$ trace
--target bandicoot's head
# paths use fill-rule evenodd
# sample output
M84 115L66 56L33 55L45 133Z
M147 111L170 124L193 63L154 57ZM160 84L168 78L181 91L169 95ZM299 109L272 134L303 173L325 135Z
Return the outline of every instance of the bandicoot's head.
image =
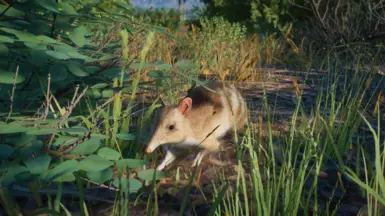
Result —
M146 153L150 153L154 151L158 146L165 144L174 144L183 142L187 137L191 130L186 118L186 115L191 111L192 105L192 99L188 97L183 99L178 106L163 106L160 111L159 114L156 127L146 150Z

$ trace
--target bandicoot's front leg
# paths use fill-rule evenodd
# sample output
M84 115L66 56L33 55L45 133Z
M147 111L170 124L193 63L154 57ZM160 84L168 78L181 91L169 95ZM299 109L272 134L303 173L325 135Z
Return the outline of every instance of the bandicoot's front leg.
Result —
M173 162L176 158L173 152L169 149L167 149L166 152L166 154L162 162L157 166L156 170L162 170L167 166Z

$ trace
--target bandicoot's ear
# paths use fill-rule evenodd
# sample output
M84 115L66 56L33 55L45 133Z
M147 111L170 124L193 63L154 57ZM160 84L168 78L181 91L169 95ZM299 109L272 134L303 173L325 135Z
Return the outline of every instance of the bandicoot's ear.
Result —
M189 97L187 97L181 101L178 107L180 112L184 115L185 115L191 110L192 106L192 99Z

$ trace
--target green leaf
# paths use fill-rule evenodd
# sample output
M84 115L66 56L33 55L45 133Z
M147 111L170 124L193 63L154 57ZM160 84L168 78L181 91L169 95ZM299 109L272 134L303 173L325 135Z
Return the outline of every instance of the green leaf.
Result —
M0 56L8 56L9 50L7 46L3 44L0 44Z
M37 42L36 37L35 35L28 32L21 31L5 27L1 27L0 30L1 30L14 35L18 38L24 42Z
M158 64L160 65L156 65L155 68L159 70L167 70L172 68L172 66L168 64Z
M18 174L14 176L16 181L16 182L21 183L27 183L33 181L38 180L40 176L39 174L32 174L31 172L27 171L26 172L18 173Z
M5 42L12 43L15 41L13 39L3 35L0 35L0 42Z
M101 72L101 74L106 75L117 75L121 73L122 69L120 68L109 68L111 69L107 69Z
M81 169L88 172L95 172L103 170L113 165L113 162L110 161L106 159L96 155L91 155L79 162L79 165L80 169Z
M32 128L34 129L30 128L32 129L30 130L25 134L32 135L46 135L53 134L60 131L58 130L60 129L42 128Z
M147 71L147 76L156 78L158 77L162 77L164 76L164 72L159 70L153 70L148 72Z
M77 137L67 136L60 136L54 141L53 146L58 146L64 144L62 143L67 143L63 146L67 146L72 144L76 142L78 139ZM69 141L70 140L72 141Z
M3 15L13 17L20 17L25 15L25 13L16 9L15 9L12 7L7 10L7 12ZM8 7L8 6L1 4L0 7L0 11L5 11Z
M108 160L118 160L120 157L121 156L120 153L115 150L111 149L107 147L105 147L100 149L99 148L98 154L99 156L104 158Z
M51 181L55 182L74 182L76 179L74 175L75 174L69 173L71 174L66 174L56 178Z
M82 126L75 126L73 127L60 129L60 131L72 134L84 135L83 134L88 131L88 129Z
M140 167L141 167L147 164L147 161L143 160L135 159L120 159L122 160L117 160L115 161L118 168L121 169L130 168L134 169Z
M25 132L31 129L28 129L30 128L18 126L6 125L0 125L0 134L5 134L20 133ZM1 84L1 80L0 78L0 82ZM1 73L1 70L0 72ZM1 75L0 76L1 78Z
M163 178L166 177L166 173L165 172L152 169L147 169L149 170L143 170L138 173L138 177L144 180L150 181L151 179L152 181L155 173L155 180L158 180Z
M48 169L49 165L51 161L51 157L47 155L45 156L39 156L35 158L25 161L24 163L29 170L32 174L37 174L41 175L45 173Z
M16 164L9 164L11 165L7 165L0 168L0 171L6 171L5 175L2 175L0 183L3 186L7 186L12 183L16 181L15 176L20 173L28 171L28 169L24 166L23 166Z
M88 140L87 140L84 142L75 147L70 153L71 155L82 154L82 155L87 154L91 154L95 152L100 146L100 139L96 137L92 137Z
M2 70L0 68L0 83L9 84L13 84L14 82L14 77L16 74L15 72L11 72ZM19 73L16 80L16 84L18 84L24 82L25 78L24 76Z
M80 26L76 28L69 34L70 39L77 45L80 47L84 46L85 42L85 35L87 34L87 30L84 26Z
M132 133L126 133L122 134L116 134L116 137L119 139L128 141L133 140L137 139L136 138L136 135Z
M8 158L14 151L12 147L8 145L2 144L0 144L0 160L3 160Z
M111 167L107 167L109 168L100 171L92 172L87 172L87 177L91 180L93 181L101 184L111 179L113 175L113 171Z
M58 2L58 7L59 11L63 11L67 14L72 15L78 15L77 11L68 3L66 2Z
M71 58L66 54L61 52L49 50L47 51L45 51L45 53L54 58L61 60L67 60Z
M81 64L76 62L71 62L73 63L68 64L68 68L70 72L76 76L80 77L84 77L89 75L89 73L85 70L82 68Z
M67 66L63 64L54 64L49 68L49 72L51 76L51 81L55 82L60 81L66 80L68 76Z
M57 180L61 177L67 175L71 174L79 170L79 162L75 160L68 160L61 163L52 169L48 171L48 173L45 179L48 181Z
M183 70L188 70L192 69L197 68L197 65L192 62L193 61L187 60L181 60L175 63L175 65L179 68Z
M129 179L123 177L120 179L116 179L113 181L113 185L116 187L120 188L122 190L130 193L134 193L138 191L142 186L142 183L136 179L131 178Z
M101 98L102 95L98 89L89 89L91 90L87 91L86 95L92 97L90 98L96 99Z
M104 88L110 85L107 83L99 83L97 84L96 84L92 86L91 85L91 89L97 89Z
M55 0L36 0L36 2L40 4L43 7L54 12L59 13L58 9L58 5Z
M115 92L111 89L106 89L102 91L102 97L105 98L109 98L113 97L114 93Z

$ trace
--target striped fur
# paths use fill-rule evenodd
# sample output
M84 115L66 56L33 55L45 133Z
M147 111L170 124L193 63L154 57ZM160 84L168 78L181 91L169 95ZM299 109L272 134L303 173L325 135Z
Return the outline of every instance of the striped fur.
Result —
M201 86L189 90L186 97L181 101L179 105L164 106L160 111L155 130L146 150L147 154L153 151L160 145L166 147L166 155L163 161L156 169L160 170L175 160L175 148L187 148L198 147L199 151L192 166L199 165L202 159L207 153L216 151L220 149L220 144L219 139L226 135L226 133L233 130L238 131L242 130L247 122L247 107L244 99L238 90L232 85L217 82L205 86L208 88Z

